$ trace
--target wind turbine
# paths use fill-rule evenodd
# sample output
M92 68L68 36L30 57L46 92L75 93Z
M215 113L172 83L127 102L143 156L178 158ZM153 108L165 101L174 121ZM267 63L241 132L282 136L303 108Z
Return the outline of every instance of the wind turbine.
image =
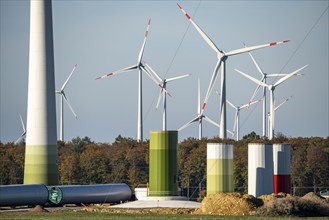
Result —
M157 73L151 68L149 64L148 64L144 61L146 69L150 71L149 72L155 76L155 78L160 85L161 83L161 86L157 102L156 107L156 112L158 108L160 103L161 97L163 97L163 131L166 131L167 129L167 121L166 104L166 93L164 93L164 91L166 88L167 83L170 82L183 78L193 75L191 74L187 74L179 76L166 79L161 79Z
M234 118L233 133L234 134L236 130L236 139L238 142L239 138L239 129L240 127L239 122L240 110L247 108L251 105L252 105L261 101L263 99L259 99L259 100L248 103L240 106L236 106L232 104L229 100L226 100L228 104L234 108L236 110Z
M21 143L20 142L21 140L26 137L26 131L25 127L21 114L19 114L21 123L23 129L23 133L21 135L15 142L15 144Z
M157 83L160 88L162 88L162 87L146 69L142 63L142 59L145 47L149 29L150 25L151 19L149 19L142 46L138 56L137 62L138 63L134 65L117 71L112 72L96 78L96 80L115 75L123 72L127 72L132 70L137 69L139 70L138 83L138 111L137 132L137 141L140 142L143 140L143 121L142 116L143 118L142 111L143 113L142 104L142 71L143 71L156 83ZM163 90L167 93L165 89Z
M197 117L194 118L178 129L178 131L180 131L191 125L192 123L197 122L199 123L199 140L203 139L202 138L202 123L203 119L204 119L211 124L219 128L219 124L215 122L208 117L202 113L201 114L200 95L200 79L198 79L198 102L197 113Z
M267 84L248 75L244 73L239 70L235 69L235 70L252 81L263 87L269 88L268 89L270 93L270 129L269 138L270 140L273 139L274 133L274 121L275 109L274 104L275 106L274 99L274 91L276 88L278 86L289 78L296 74L307 66L308 65L306 65L301 68L285 76L280 79L275 83L272 85Z
M290 101L288 100L294 96L290 96L277 106L275 107L274 111L276 111L284 104L288 101ZM268 119L270 125L270 112L268 112ZM270 133L270 128L268 125L268 129Z
M261 75L262 77L260 81L266 83L266 79L269 77L279 77L289 75L287 74L269 74L263 71L257 63L253 56L249 51L248 53L256 67L258 71ZM267 125L266 124L266 101L267 103L266 94L266 89L267 88L263 87L263 95L264 99L263 104L263 126L262 124L263 130L263 136L266 137L266 129ZM250 100L250 102L252 102L258 91L260 87L260 85L258 85L255 90ZM304 74L295 74L296 76L300 76ZM245 43L244 46L246 47Z
M218 61L217 62L211 79L201 111L201 115L204 110L217 78L219 68L221 67L221 90L220 95L221 93L220 116L220 127L219 138L226 138L226 80L226 61L228 57L239 54L248 52L266 47L273 46L283 43L289 42L289 40L285 40L280 42L272 42L272 43L255 46L250 47L246 47L239 49L227 52L219 49L214 43L206 34L192 19L183 9L179 4L177 4L179 8L199 33L206 42L217 54Z
M55 93L60 95L60 141L63 141L64 131L64 124L63 105L63 100L65 100L65 101L76 119L77 119L77 116L72 107L64 91L65 88L73 73L77 67L77 64L75 64L70 74L64 83L59 91L55 91L57 92Z

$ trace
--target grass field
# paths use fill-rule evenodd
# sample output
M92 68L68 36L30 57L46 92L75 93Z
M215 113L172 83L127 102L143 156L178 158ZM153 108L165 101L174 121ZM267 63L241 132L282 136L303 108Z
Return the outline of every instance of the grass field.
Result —
M13 213L0 213L0 219L4 220L7 219L25 219L36 219L40 220L43 219L47 220L56 219L70 219L74 220L81 219L147 219L155 219L159 220L178 219L218 219L218 216L202 215L178 215L170 214L166 215L160 214L141 214L109 213L92 213L86 212L60 211L62 212L40 213L19 212ZM238 217L224 217L220 219L241 219ZM242 219L251 219L246 217Z
M75 212L72 210L67 210L63 211L55 211L43 213L19 212L0 212L0 220L40 220L45 219L43 220L63 219L67 220L94 219L140 219L146 219L168 220L172 219L187 220L220 219L225 219L232 220L241 219L245 220L250 219L268 219L272 220L281 219L295 219L301 220L297 217L253 217L249 216L241 217L233 217L209 215L201 215L183 214L179 215L175 214L142 214L120 213L104 213L82 212ZM316 220L324 220L329 218L316 218ZM304 219L315 219L314 218L301 218Z

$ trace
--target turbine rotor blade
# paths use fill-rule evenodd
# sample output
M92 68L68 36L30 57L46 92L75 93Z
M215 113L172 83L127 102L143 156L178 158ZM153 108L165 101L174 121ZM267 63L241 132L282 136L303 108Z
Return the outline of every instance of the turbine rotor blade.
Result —
M193 123L198 121L199 119L199 117L197 117L193 119L178 129L178 131L180 131L188 127L189 126Z
M301 69L296 70L293 72L283 77L279 80L273 85L275 87L279 85L294 75L300 71L308 66L309 65L306 65L300 68Z
M64 83L61 88L61 90L62 92L65 88L73 73L77 67L77 64L75 64L70 74Z
M291 96L286 99L276 107L275 108L274 110L276 111L278 109L285 103L288 101L290 101L288 100L294 96Z
M21 114L19 114L21 123L23 130L23 132L26 132L25 126L22 118Z
M263 100L262 99L258 99L260 100L253 101L249 103L245 104L239 107L241 108L239 109L250 108L248 107L259 102Z
M274 42L266 44L255 46L247 47L231 51L230 51L224 54L227 56L231 56L239 54L248 52L259 49L272 46L278 45L284 43L289 42L289 40L283 40L285 41L275 42Z
M271 77L279 77L289 75L287 74L269 74L266 76ZM304 76L304 74L294 74L294 76Z
M209 118L210 117L204 116L205 120L211 124L212 124L217 127L220 128L220 125Z
M226 100L226 101L229 105L235 109L237 109L237 107L232 104L229 100Z
M180 76L179 76L166 79L166 82L170 82L176 80L187 77L193 75L191 74L185 74Z
M69 101L64 92L63 91L62 95L65 101L73 114L76 119L77 119L77 116L72 107Z
M142 47L139 54L138 59L138 64L140 64L142 60L143 55L146 43L149 29L151 21L151 19L149 19L147 27L145 34L144 40L142 46Z
M198 103L197 112L199 116L201 112L201 107L200 92L200 78L198 78Z
M233 130L233 135L235 133L237 125L238 111L240 110L237 109L235 113L234 119Z
M183 13L186 17L196 29L199 33L201 36L212 49L218 54L223 54L223 52L219 50L215 44L206 34L192 19L186 11L185 13L185 10L178 4L177 4L179 8Z
M257 85L257 86L252 96L253 97L251 97L249 102L252 102L254 99L258 91L259 91L260 85Z
M148 69L151 74L153 74L154 77L155 75L155 77L158 81L158 83L163 83L163 79L160 78L158 74L154 71L148 63L144 60L145 67Z
M163 91L163 88L162 90L161 88L159 93L157 102L155 111L157 111L157 110L159 106Z
M111 76L124 72L126 72L130 71L134 69L136 69L139 67L136 65L134 65L129 67L116 71L112 72L96 78L95 80L97 80Z
M201 113L199 114L203 114L205 108L208 101L209 97L211 93L217 78L218 74L218 69L220 68L221 64L222 61L220 60L219 59L216 65L211 79L208 88L204 102L202 106Z
M265 75L263 71L257 63L253 56L249 51L248 53L256 67L258 71L262 76L263 78ZM245 49L247 47L244 43Z
M247 74L242 72L242 71L235 69L235 71L236 71L252 81L261 86L266 87L268 88L269 86L263 82L252 77Z

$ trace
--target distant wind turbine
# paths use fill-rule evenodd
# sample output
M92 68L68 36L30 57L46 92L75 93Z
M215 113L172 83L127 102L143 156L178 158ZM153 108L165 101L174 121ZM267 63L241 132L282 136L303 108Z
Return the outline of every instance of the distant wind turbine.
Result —
M289 75L287 74L269 74L263 71L257 63L255 59L251 53L249 51L248 53L256 67L258 71L261 75L262 77L260 81L266 83L266 79L269 77L279 77ZM267 106L266 103L267 102L266 95L266 89L267 88L263 87L263 98L264 96L263 105L263 114L262 119L263 123L262 128L263 126L263 136L266 137L266 126L267 128L266 121L266 111L267 113L266 106ZM250 100L251 103L254 99L260 87L258 84ZM297 76L301 76L304 74L294 74ZM244 46L246 47L245 43Z
M159 84L161 84L161 86L157 102L156 107L156 112L158 108L160 103L161 97L163 97L163 131L166 131L167 129L167 120L166 105L167 107L166 100L166 93L163 91L167 89L166 88L167 83L170 82L183 78L193 75L191 74L187 74L179 76L166 79L161 79L157 73L151 68L149 64L148 64L144 61L146 69L148 69L151 74L153 74L153 75Z
M197 116L184 125L177 130L180 131L186 128L192 124L192 123L197 122L199 123L199 140L203 139L202 138L202 123L203 119L204 119L211 124L219 128L220 127L218 123L215 122L201 112L200 91L200 79L198 79L198 103L197 112Z
M132 70L137 69L139 70L138 93L138 110L137 131L137 141L140 142L143 140L143 116L142 95L142 71L144 71L161 89L162 87L154 78L149 71L145 69L144 65L142 64L142 60L145 47L149 29L150 25L151 19L149 19L142 46L138 56L137 62L138 63L134 65L117 71L112 72L96 78L96 80L115 75L123 72L127 72ZM167 93L165 89L163 90Z
M60 95L60 141L63 141L64 139L64 123L63 104L63 100L65 100L65 101L76 119L77 119L77 116L72 107L64 91L65 88L73 73L77 67L77 64L75 64L70 74L64 83L59 91L55 91L57 92L55 93Z
M289 40L285 40L280 42L274 42L257 46L247 47L227 52L219 49L214 43L206 34L192 19L183 9L179 4L177 4L179 8L199 33L206 42L217 54L218 61L217 61L206 95L202 108L201 113L202 114L206 106L208 100L213 88L217 78L219 68L221 67L221 90L220 95L221 93L220 116L220 127L219 138L226 138L226 132L227 128L226 123L226 66L226 61L228 57L239 54L249 52L254 50L263 48L277 45L283 43L289 42Z
M274 117L275 113L274 100L274 91L276 88L278 86L285 81L291 77L299 72L306 67L308 66L306 65L301 68L285 76L280 79L275 83L272 85L267 84L248 75L244 73L239 70L235 69L235 70L247 78L261 86L264 87L268 88L268 89L270 93L270 129L269 138L270 140L273 139L274 133Z
M261 101L263 100L261 99L259 99L259 100L248 103L240 106L236 106L232 104L228 99L227 102L230 105L236 110L234 118L233 133L234 135L236 132L236 139L238 142L239 138L239 132L240 126L239 122L240 110L247 108L251 105L252 105Z
M19 114L22 127L23 131L23 132L19 138L15 141L15 144L21 143L19 142L26 137L26 131L25 127L21 114Z

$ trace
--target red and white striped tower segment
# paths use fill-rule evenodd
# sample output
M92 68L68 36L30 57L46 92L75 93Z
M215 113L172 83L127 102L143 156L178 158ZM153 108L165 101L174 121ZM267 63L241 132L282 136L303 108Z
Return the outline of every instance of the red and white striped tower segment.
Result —
M274 173L273 177L274 183L274 193L276 194L280 192L286 193L290 193L291 186L290 165L290 145L288 144L273 144L273 155Z

